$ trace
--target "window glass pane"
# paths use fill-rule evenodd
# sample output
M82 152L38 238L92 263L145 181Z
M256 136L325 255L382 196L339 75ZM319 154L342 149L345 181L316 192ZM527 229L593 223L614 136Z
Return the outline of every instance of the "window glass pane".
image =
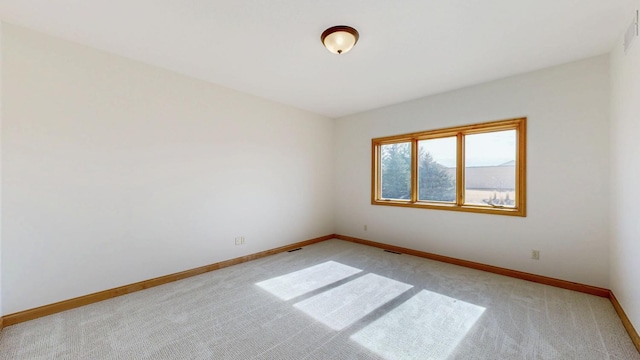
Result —
M457 141L457 137L449 137L425 140L418 141L418 200L428 201L451 202L455 202L456 176L456 163Z
M409 200L411 197L411 142L405 142L403 143L381 145L381 159L380 163L381 171L381 198L386 199L398 199Z
M465 135L465 204L493 206L515 207L516 163L516 131L512 130L469 135Z

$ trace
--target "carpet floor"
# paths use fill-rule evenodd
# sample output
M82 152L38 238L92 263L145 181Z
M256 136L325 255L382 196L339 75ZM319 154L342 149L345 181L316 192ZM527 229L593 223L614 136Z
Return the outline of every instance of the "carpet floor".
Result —
M608 299L493 274L403 254L393 254L380 249L338 240L329 240L289 253L282 253L5 328L0 334L0 359L388 359L614 359L640 359L637 351Z

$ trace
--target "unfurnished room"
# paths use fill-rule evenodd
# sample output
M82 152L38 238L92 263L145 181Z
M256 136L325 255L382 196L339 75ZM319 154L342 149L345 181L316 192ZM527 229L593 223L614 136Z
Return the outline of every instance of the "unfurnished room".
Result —
M543 0L303 1L0 0L0 359L383 359L579 359L640 360L640 115L640 73L639 0Z

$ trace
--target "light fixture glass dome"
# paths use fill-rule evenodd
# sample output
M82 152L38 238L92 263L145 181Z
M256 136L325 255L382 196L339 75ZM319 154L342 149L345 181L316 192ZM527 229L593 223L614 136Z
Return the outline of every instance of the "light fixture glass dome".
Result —
M358 40L359 35L358 31L351 27L342 25L332 27L324 31L321 36L321 40L326 48L334 54L342 54L351 50Z

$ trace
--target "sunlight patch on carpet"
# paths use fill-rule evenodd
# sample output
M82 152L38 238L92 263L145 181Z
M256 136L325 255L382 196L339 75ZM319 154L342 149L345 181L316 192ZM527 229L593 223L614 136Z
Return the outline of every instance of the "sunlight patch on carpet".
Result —
M333 261L329 261L284 275L260 282L255 284L268 291L279 298L286 301L320 288L341 280L358 273L362 270Z
M352 324L386 303L413 287L413 286L375 274L370 273L327 291L295 304L294 306L303 311L315 319L335 330L341 330Z
M387 360L404 359L447 359L452 352L483 313L485 308L426 290L422 290L406 302L351 336L351 339Z

